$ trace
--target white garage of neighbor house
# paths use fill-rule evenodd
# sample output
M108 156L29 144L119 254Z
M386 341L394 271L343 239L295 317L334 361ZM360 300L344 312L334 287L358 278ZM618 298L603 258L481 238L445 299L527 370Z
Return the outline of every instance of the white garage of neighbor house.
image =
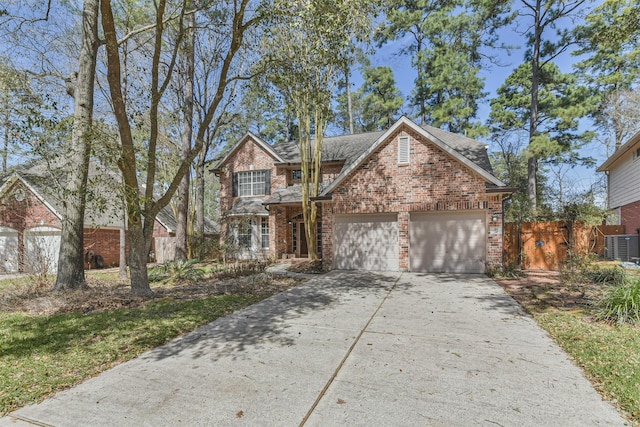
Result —
M39 274L56 273L61 239L61 203L51 185L51 181L46 168L37 165L21 172L16 172L5 178L0 188L0 273L14 273L21 272ZM86 227L84 231L85 250L90 250L104 255L104 259L108 261L108 254L114 251L116 262L118 258L120 229L123 227L121 217L108 206L100 205L98 209L89 202L85 219ZM102 185L102 188L118 188L113 185ZM113 264L109 262L104 265Z

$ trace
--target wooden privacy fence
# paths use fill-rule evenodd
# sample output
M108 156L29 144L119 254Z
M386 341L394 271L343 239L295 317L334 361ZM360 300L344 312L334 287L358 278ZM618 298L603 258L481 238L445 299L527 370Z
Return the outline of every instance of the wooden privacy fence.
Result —
M504 261L506 265L519 265L524 269L557 270L569 259L571 249L574 254L581 254L594 253L602 257L605 249L605 235L624 234L624 226L615 226L609 225L593 227L580 222L568 222L556 221L554 222L506 223L504 230Z
M173 261L175 256L175 250L176 242L175 244L176 237L154 237L154 245L152 249L154 252L154 260L159 264L169 261Z

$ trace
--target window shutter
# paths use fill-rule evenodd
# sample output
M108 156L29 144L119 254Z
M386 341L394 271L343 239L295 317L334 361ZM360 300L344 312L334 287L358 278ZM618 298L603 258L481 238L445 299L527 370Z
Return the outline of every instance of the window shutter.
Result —
M265 195L270 195L271 193L271 170L265 170Z
M405 164L409 163L409 136L402 136L398 138L398 163Z
M236 171L232 176L232 197L237 197L238 195L238 174Z

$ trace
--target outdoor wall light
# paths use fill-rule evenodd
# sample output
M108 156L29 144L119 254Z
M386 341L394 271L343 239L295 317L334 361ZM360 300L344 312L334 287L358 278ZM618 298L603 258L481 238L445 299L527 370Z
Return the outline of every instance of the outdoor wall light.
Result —
M500 217L501 212L494 212L492 215L492 221L494 222L498 222L498 221Z

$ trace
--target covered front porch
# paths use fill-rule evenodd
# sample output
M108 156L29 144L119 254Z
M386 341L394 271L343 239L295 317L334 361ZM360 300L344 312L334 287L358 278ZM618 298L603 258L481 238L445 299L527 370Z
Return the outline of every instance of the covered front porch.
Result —
M305 231L305 224L303 216L301 204L289 204L285 205L279 204L277 205L268 205L270 214L274 219L276 225L275 242L276 257L282 259L307 258L309 253L309 249ZM316 238L318 253L321 257L322 249L321 241L322 233L322 209L320 204L318 208Z

